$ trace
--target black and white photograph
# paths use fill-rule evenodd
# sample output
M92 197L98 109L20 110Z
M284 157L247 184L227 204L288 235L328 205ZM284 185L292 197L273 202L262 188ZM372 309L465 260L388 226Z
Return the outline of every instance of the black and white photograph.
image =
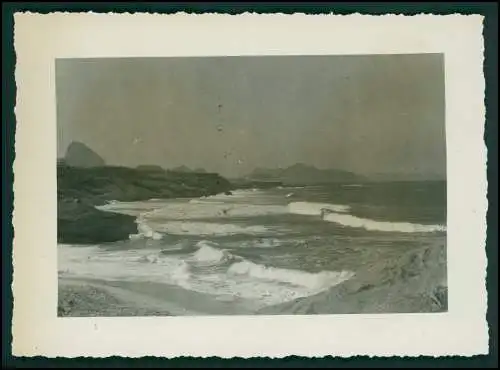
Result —
M444 59L439 53L407 55L206 57L168 58L56 59L56 88L58 143L58 312L59 316L320 314L443 312L447 310L446 247L446 168L444 82Z
M486 282L488 261L486 247L488 201L483 22L482 15L422 15L188 14L53 13L45 14L24 13L15 15L15 137L13 229L13 353L24 356L69 357L196 357L249 358L385 356L472 356L489 353Z

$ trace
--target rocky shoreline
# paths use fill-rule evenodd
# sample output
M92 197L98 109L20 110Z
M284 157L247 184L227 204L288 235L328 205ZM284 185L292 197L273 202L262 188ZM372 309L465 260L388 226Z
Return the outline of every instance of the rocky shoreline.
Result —
M137 225L133 216L118 214L98 210L93 205L89 204L74 203L70 200L66 201L64 200L59 202L58 209L58 242L64 244L92 244L105 243L128 239L129 235L137 233Z
M67 244L88 244L105 243L128 239L130 234L137 234L137 226L135 222L135 217L101 211L94 207L112 201L142 201L152 199L167 199L181 197L198 197L230 192L232 185L229 181L217 174L205 173L183 173L161 170L145 170L122 167L114 167L108 166L89 168L70 167L64 164L58 164L58 243Z

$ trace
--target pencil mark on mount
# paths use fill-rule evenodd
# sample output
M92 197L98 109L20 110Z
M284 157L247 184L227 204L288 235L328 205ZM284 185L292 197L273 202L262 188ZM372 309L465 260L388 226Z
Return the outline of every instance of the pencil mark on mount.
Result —
M447 234L447 193L444 129L444 66L441 54L394 55L72 59L56 60L58 151L57 171L58 199L58 316L118 316L335 314L443 312L448 310L446 238Z

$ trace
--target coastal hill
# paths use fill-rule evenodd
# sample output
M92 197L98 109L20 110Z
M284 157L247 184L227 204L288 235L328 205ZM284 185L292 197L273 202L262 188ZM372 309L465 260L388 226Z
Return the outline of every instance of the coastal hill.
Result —
M217 174L209 173L184 173L169 171L148 170L115 166L109 166L90 168L68 166L64 164L59 164L57 169L58 183L58 194L60 199L75 199L96 205L103 204L108 201L137 201L160 198L198 197L212 195L231 190L231 185L228 180Z
M262 181L279 181L286 185L308 185L319 184L365 181L365 178L352 172L333 169L319 169L313 166L300 163L298 163L288 167L275 169L259 168L255 169L251 174L247 176L248 179Z
M211 173L182 172L165 170L158 166L141 166L134 168L104 165L104 160L81 143L72 143L68 150L69 155L57 162L58 228L58 243L101 243L127 239L129 235L137 233L137 227L134 217L97 210L94 206L104 204L110 201L142 201L151 199L182 198L189 198L213 195L230 191L233 186L228 180L217 174Z

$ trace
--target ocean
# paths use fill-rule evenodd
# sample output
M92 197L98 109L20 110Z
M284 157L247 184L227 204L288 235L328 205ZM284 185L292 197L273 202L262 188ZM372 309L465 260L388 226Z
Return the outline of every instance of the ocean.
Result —
M275 313L309 313L414 312L443 310L442 299L437 301L435 288L446 288L446 182L399 182L391 183L336 184L331 185L237 190L230 195L222 194L203 198L158 200L125 203L113 202L97 208L103 210L136 216L139 232L125 241L90 246L76 245L58 245L58 271L61 278L86 279L129 290L144 297L144 302L165 306L174 315L221 315Z

